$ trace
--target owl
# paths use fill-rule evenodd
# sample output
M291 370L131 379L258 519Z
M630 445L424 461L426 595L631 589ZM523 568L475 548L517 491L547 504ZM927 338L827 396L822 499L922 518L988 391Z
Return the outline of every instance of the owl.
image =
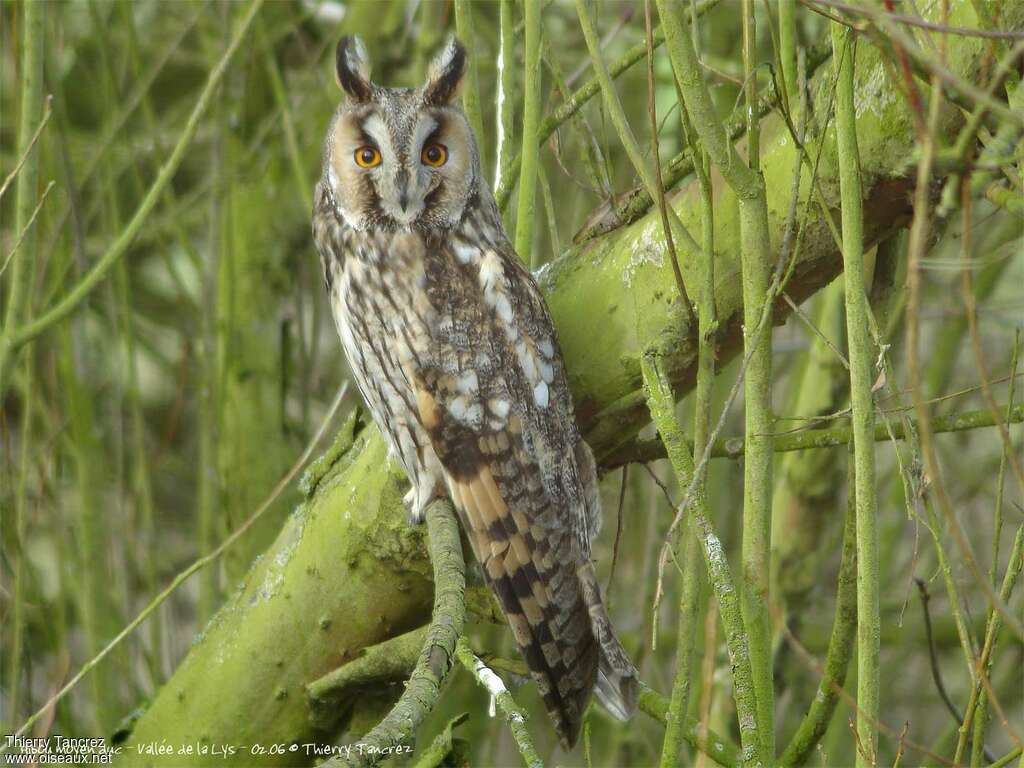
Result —
M412 485L406 500L412 525L422 521L426 506L436 497L450 497L484 577L497 598L563 744L570 749L577 739L584 711L593 690L611 713L624 720L636 709L637 672L612 630L589 554L601 521L595 461L578 429L557 336L538 286L519 260L504 230L494 198L483 178L475 136L455 98L466 67L466 50L452 37L430 67L425 84L415 89L386 88L372 82L364 45L356 38L343 38L336 49L336 78L345 95L326 132L321 177L314 192L313 231L338 332L354 379L394 458L402 465Z

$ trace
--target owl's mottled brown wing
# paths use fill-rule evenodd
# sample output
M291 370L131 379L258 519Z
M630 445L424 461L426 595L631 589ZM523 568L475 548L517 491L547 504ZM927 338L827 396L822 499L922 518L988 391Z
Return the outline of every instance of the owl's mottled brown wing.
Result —
M427 268L427 292L443 320L431 331L431 341L412 376L420 420L444 469L447 486L486 579L498 597L563 743L571 747L578 735L582 715L595 685L617 715L629 714L632 690L619 697L620 678L632 678L633 669L611 631L589 559L590 541L599 520L596 473L592 455L579 434L552 324L533 279L519 264L511 250L480 249L456 239L442 248L436 274Z

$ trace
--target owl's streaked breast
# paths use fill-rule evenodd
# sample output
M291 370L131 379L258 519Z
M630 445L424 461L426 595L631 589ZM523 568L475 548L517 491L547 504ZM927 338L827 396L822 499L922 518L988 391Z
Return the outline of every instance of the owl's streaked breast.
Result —
M429 501L442 474L428 436L419 420L411 373L430 346L431 327L436 323L436 313L425 290L427 264L423 240L414 233L360 232L343 225L325 228L323 234L333 240L323 263L334 318L353 377L376 422L383 431L392 456L401 462L413 485L410 495L413 515L421 512Z

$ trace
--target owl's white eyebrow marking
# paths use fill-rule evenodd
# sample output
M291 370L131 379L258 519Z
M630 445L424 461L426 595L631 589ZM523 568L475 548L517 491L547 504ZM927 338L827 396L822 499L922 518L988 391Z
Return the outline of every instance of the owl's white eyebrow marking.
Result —
M361 124L361 128L375 143L385 158L393 158L395 157L387 127L381 117L375 113L371 113Z
M418 121L414 131L411 151L417 156L423 144L427 139L432 134L441 127L441 123L431 116L425 116Z

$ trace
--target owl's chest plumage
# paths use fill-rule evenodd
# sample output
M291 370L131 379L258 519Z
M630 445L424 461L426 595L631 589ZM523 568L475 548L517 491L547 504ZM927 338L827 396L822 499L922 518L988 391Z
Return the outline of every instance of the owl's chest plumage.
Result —
M393 457L400 461L413 484L412 501L426 504L443 475L418 413L414 383L418 372L433 355L435 330L439 314L427 291L427 271L436 271L421 236L414 234L348 232L339 238L334 257L324 264L335 321L353 377L378 426L384 433Z

